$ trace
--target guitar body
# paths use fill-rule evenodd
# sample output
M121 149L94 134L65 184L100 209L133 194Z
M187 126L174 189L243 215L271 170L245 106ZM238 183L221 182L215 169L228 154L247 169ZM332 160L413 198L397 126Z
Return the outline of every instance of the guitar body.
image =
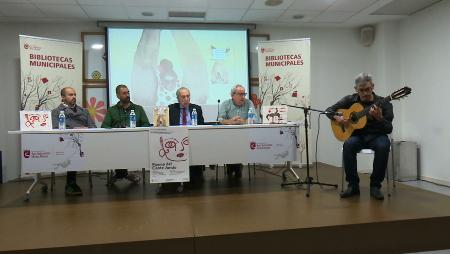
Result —
M367 118L368 117L364 116L355 121L350 121L350 125L346 128L341 124L338 123L334 120L331 121L331 125L333 133L338 140L343 141L347 140L352 134L355 129L359 129L364 128L367 122ZM352 114L360 112L364 110L364 107L359 103L355 103L348 109L340 109L336 111L343 113L342 114L345 120L346 119L352 119Z

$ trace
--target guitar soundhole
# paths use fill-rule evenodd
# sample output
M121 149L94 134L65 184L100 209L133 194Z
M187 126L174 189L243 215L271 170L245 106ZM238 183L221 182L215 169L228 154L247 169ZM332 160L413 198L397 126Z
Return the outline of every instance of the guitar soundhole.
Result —
M349 119L353 122L351 123L356 123L358 120L358 118L355 112L353 112L350 114L350 118Z

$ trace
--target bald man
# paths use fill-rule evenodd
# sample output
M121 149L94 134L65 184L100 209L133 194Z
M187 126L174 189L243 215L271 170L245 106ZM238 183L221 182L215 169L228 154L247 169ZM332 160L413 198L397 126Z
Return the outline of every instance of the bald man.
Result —
M58 118L61 110L65 115L66 121L65 121L67 129L82 128L97 128L94 122L89 115L88 111L80 106L76 105L76 92L74 88L70 87L66 87L61 90L61 104L51 112L52 116L52 120L53 128L56 129L58 128ZM76 171L68 171L66 179L65 194L68 196L73 196L82 195L82 191L80 187L76 184Z

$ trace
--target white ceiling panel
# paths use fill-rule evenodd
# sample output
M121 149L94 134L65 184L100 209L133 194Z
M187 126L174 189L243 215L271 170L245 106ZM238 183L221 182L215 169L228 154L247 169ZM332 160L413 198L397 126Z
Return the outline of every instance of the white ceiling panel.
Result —
M90 18L97 19L104 19L113 20L111 19L123 20L128 19L128 16L126 10L121 6L108 6L88 5L83 5L82 7L86 13Z
M0 4L5 3L17 3L15 4L20 3L29 3L29 0L0 0Z
M37 4L67 4L76 5L78 4L76 0L28 0L31 2Z
M35 5L30 3L26 4L24 3L21 3L17 4L2 4L0 9L0 13L1 13L5 16L26 17L42 17L43 15L40 11Z
M340 23L345 21L355 14L355 12L334 11L327 11L325 12L324 12L319 15L311 20L312 22L327 23Z
M246 11L245 9L209 9L207 12L206 16L206 20L209 21L234 21L236 22L241 20Z
M167 20L168 16L168 10L165 8L157 8L146 6L128 6L127 9L128 15L130 19L137 20ZM144 16L143 17L142 12L149 12L153 13L153 16Z
M336 0L297 0L290 6L289 10L296 10L315 11L321 11L325 10L331 6L335 1Z
M206 0L164 0L164 2L166 2L168 7L190 8L195 8L206 9L208 5L208 1Z
M122 4L126 6L147 6L162 8L162 7L166 7L168 6L167 1L157 0L122 0Z
M427 7L434 3L443 0L285 0L278 6L269 7L265 5L266 0L0 0L0 22L8 22L12 21L21 22L69 22L68 20L121 20L157 21L196 22L219 22L223 23L230 22L235 23L237 22L280 25L285 26L353 27L363 24L375 24L387 20L398 19L408 17L398 13L405 13L410 14ZM168 11L206 12L206 18L168 18ZM155 14L150 17L141 15L143 11ZM303 19L295 19L291 17L298 14L303 15Z
M436 3L442 1L440 0L394 0L374 12L374 14L383 15L410 15L422 10Z
M283 11L281 10L249 10L244 16L242 20L246 21L255 22L273 22L277 20L283 13Z
M107 6L114 5L120 5L122 4L121 0L77 0L77 2L81 5L103 5Z
M329 11L354 11L356 12L366 8L375 3L378 0L336 0L331 6L328 10Z
M284 12L280 18L278 20L279 22L300 23L310 22L313 18L317 17L320 13L319 11L303 11L289 10L285 12ZM295 15L300 15L305 16L301 19L294 19L293 16Z
M251 7L250 7L251 9L264 10L285 10L296 0L283 0L283 1L280 5L276 6L266 6L265 3L268 0L254 0L254 1Z
M347 19L346 24L357 27L365 25L371 25L384 21L393 20L397 20L405 17L406 16L394 15L371 15L367 16L363 15L355 15L348 20Z
M79 5L64 5L60 4L56 5L44 4L36 4L36 5L46 17L66 18L87 19L89 18Z
M208 2L208 6L209 8L226 9L249 9L252 4L254 0L225 0L227 1L221 0L209 0Z

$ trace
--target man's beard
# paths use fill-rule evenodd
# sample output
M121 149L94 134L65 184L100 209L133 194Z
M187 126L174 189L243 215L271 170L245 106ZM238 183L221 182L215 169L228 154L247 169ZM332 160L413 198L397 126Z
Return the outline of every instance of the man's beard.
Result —
M64 102L64 103L67 107L71 108L75 107L76 103L76 100L72 100L71 102Z
M130 97L128 97L122 100L120 100L122 104L129 103L130 101Z

